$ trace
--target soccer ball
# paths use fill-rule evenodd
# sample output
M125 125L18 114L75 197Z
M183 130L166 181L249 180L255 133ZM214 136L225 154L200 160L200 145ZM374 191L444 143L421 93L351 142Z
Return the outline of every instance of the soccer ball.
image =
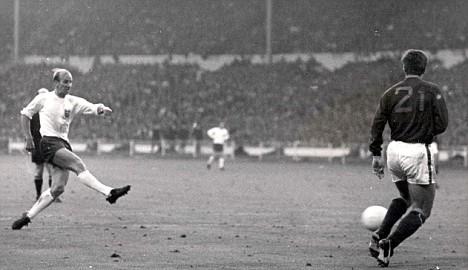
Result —
M369 206L362 212L361 217L361 222L363 226L367 229L371 231L374 231L378 229L382 222L387 212L387 208L380 206Z

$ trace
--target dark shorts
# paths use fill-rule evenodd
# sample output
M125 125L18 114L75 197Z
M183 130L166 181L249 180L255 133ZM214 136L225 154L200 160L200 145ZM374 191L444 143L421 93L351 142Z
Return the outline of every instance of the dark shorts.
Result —
M213 144L213 151L216 153L223 153L224 148L223 144Z
M44 136L41 141L40 146L42 154L44 161L53 164L53 162L52 161L57 151L63 148L65 148L71 151L72 151L70 144L66 141L60 138L56 137Z
M33 138L34 144L34 149L31 153L31 161L34 163L38 164L42 164L45 162L44 158L42 154L40 140L41 142L41 137L35 137Z

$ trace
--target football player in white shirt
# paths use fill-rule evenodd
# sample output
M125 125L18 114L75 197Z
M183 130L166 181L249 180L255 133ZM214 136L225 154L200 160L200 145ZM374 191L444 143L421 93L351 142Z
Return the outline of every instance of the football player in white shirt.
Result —
M33 115L39 112L41 125L40 132L43 136L40 143L42 153L46 162L52 165L52 175L53 179L51 187L43 192L31 209L22 215L22 217L15 221L12 225L12 230L18 230L30 223L32 219L51 204L58 196L62 194L69 178L69 170L77 175L77 179L82 183L106 196L106 200L111 204L115 203L118 198L126 194L130 189L129 185L119 188L113 188L105 185L98 180L89 172L81 158L72 152L68 138L69 127L71 122L76 115L86 114L102 115L113 112L110 108L102 104L93 104L82 98L68 94L72 85L72 75L68 70L62 69L54 69L53 79L54 83L54 90L48 93L37 95L21 112L21 125L26 141L26 150L31 152L34 148L33 139L30 130L30 121Z
M228 130L224 127L224 122L220 122L218 127L214 127L212 128L207 131L207 135L212 139L213 143L213 153L209 158L207 162L207 169L210 169L211 167L212 162L217 158L218 158L218 163L219 169L224 170L224 164L225 160L224 155L224 145L226 141L230 138Z
M44 159L40 150L40 141L42 137L40 133L40 128L39 113L35 113L30 122L31 136L32 134L34 145L35 145L35 149L31 151L31 158L32 164L33 162L35 166L34 175L34 181L36 192L36 200L40 198L42 191L44 168L47 170L49 183L50 188L52 181L52 177L51 170L50 166L45 163ZM50 92L47 88L42 88L37 91L37 94L41 94ZM58 196L54 202L62 202Z

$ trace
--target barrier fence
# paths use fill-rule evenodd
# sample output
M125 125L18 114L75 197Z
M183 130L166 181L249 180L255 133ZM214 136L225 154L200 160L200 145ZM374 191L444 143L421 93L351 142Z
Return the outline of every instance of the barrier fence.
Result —
M174 142L162 140L156 143L149 141L133 140L122 142L111 142L100 140L89 142L72 142L71 144L73 151L93 153L100 155L104 154L121 153L131 156L140 155L157 155L164 156L173 153L195 157L202 156L207 156L213 153L211 142L204 141L200 142L190 141L186 144L179 144ZM335 159L340 160L345 165L346 159L352 156L362 159L368 159L371 155L367 149L367 145L363 144L354 152L352 147L344 145L339 147L334 147L330 145L326 147L318 147L302 145L297 142L287 146L269 146L262 143L255 145L237 145L232 141L226 144L224 150L225 155L233 159L235 158L237 152L261 160L266 156L273 155L282 156L296 160L300 160L306 158L323 158L331 162ZM438 150L438 161L444 162L456 159L462 159L463 167L468 167L468 146L449 146ZM24 152L26 142L9 138L7 149L8 154Z

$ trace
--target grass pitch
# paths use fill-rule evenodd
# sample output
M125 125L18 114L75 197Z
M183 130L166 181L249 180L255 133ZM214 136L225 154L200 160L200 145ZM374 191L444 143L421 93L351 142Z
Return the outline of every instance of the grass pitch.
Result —
M114 186L132 184L132 190L114 205L108 204L103 196L83 186L72 176L63 195L63 203L55 203L34 219L30 225L19 231L11 231L11 223L32 205L35 196L33 180L24 156L0 156L0 191L0 269L229 269L378 269L376 261L368 255L367 244L371 234L360 226L360 214L369 204L386 206L398 194L387 175L381 182L371 174L370 165L323 163L265 162L241 160L227 160L226 171L207 170L203 160L173 160L138 157L133 158L105 156L101 157L85 156L84 160L93 174L106 184ZM391 269L468 269L468 170L441 167L440 182L432 215L421 229L398 248L390 263Z

